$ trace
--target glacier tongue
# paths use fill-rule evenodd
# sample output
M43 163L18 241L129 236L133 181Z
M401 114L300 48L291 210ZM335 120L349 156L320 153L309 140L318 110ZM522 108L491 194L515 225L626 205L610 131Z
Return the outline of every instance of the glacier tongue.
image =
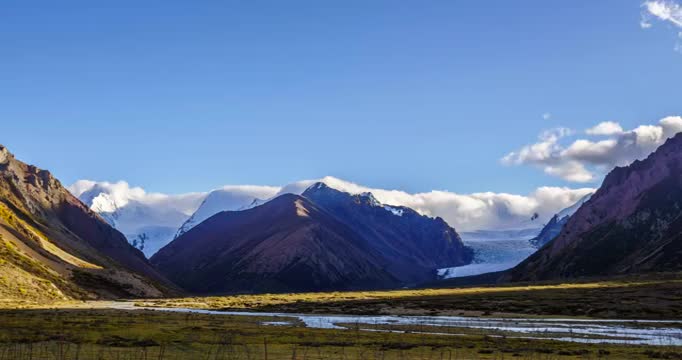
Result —
M536 235L539 229L527 229L529 230L497 231L483 231L468 233L462 233L462 237L464 244L474 250L474 262L468 265L457 267L442 268L437 271L439 277L444 279L476 275L510 269L520 263L537 250L528 240Z

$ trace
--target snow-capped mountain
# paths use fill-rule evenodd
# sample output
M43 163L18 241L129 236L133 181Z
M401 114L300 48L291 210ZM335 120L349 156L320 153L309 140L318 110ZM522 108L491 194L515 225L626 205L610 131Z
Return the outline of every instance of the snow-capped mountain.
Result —
M68 188L72 193L115 228L123 233L131 244L142 251L148 258L171 240L178 227L185 222L199 205L206 195L202 193L197 193L178 195L171 195L147 193L140 188L132 188L125 182L112 183L104 182L80 181Z
M422 215L407 207L385 206L370 193L351 194L334 189L322 183L315 183L300 195L282 194L259 206L243 211L223 211L211 217L170 243L151 258L152 263L172 280L189 291L201 293L312 291L387 288L433 280L434 270L441 267L467 264L471 261L472 251L463 245L457 232L441 218Z
M170 195L145 192L142 188L129 186L126 182L113 183L82 180L70 186L69 190L111 224L126 234L131 244L136 244L148 257L176 236L182 234L204 220L220 212L242 210L254 207L283 194L300 194L313 184L321 182L335 189L353 194L371 193L388 210L392 209L399 214L401 206L411 208L423 215L442 218L458 229L469 231L476 229L520 229L539 228L543 222L549 220L548 216L573 203L591 189L575 189L543 187L527 195L516 195L501 193L489 193L459 194L446 191L435 191L416 193L368 187L328 176L317 180L302 180L282 186L233 185L212 191L178 195Z
M280 188L276 187L257 186L252 188L238 187L227 187L210 192L198 208L179 228L175 234L175 238L179 237L200 223L212 216L223 211L236 211L248 209L262 204L267 199L271 198L277 194Z

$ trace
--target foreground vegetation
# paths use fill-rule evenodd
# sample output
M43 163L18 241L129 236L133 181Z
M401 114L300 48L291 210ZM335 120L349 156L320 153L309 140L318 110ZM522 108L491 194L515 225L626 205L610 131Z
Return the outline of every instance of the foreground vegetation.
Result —
M573 316L603 318L644 319L682 319L682 274L674 273L625 278L607 281L595 281L518 286L476 287L444 289L422 289L387 291L244 295L217 297L197 297L138 301L137 306L177 307L230 310L244 310L270 312L294 312L303 313L376 315L380 314L405 315L464 315L473 316L490 315L501 316L517 314L551 316Z
M497 338L474 334L461 336L453 336L404 333L369 332L357 330L328 330L307 328L296 322L286 326L262 325L263 321L275 321L273 318L239 316L188 314L143 310L131 311L98 309L80 310L8 310L0 311L0 360L9 359L201 359L407 359L621 359L682 358L681 354L676 348L614 345L590 345L543 340Z
M682 359L682 348L670 346L646 346L603 344L584 344L541 339L517 338L518 333L466 328L431 328L418 325L372 325L369 332L356 324L339 324L346 329L315 329L307 327L296 318L287 319L259 316L214 315L155 311L144 306L313 313L502 316L580 316L606 318L682 319L682 277L678 273L652 276L623 278L617 280L506 286L359 292L245 295L220 297L202 297L135 301L138 310L111 309L112 302L88 303L69 301L45 304L13 302L0 303L0 336L0 359L97 359L102 360L145 359L306 359L381 360L440 359ZM676 326L669 323L660 326Z

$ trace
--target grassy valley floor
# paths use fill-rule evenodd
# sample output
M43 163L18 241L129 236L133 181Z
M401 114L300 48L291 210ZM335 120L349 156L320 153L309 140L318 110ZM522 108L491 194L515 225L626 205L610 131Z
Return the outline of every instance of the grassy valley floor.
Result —
M527 316L559 316L603 318L665 320L682 319L682 274L675 273L632 277L606 281L592 281L527 285L383 291L282 294L243 295L216 297L198 297L137 301L138 306L193 308L222 310L240 310L274 312L332 314L378 315L514 316L520 314Z
M311 329L298 324L282 326L263 325L264 322L277 320L268 317L222 316L174 313L145 310L132 311L97 309L26 309L22 310L0 311L0 359L252 359L506 359L624 359L681 358L679 349L666 346L657 347L569 343L565 342L497 337L475 334L466 334L457 336L359 331L354 329L342 330Z
M308 327L299 319L263 316L216 315L159 311L144 307L170 307L261 312L284 312L341 314L443 315L548 317L577 317L682 320L682 278L677 274L661 275L601 281L494 287L296 294L277 294L147 300L132 302L66 302L49 304L0 302L6 309L0 311L0 359L345 359L682 359L682 348L663 343L657 346L577 343L551 340L524 338L523 334L462 328L443 328L388 324L360 328L357 324L339 324L344 329L320 329ZM678 330L679 323L670 322L660 325Z

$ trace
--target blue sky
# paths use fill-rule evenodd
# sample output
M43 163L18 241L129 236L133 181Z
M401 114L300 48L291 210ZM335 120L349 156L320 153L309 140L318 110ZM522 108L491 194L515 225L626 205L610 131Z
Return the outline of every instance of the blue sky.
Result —
M5 2L0 7L0 141L22 159L53 171L66 184L82 178L113 181L122 179L152 191L176 193L211 189L226 184L278 184L330 175L371 186L416 191L443 189L464 193L482 191L527 193L542 185L585 187L545 173L536 166L504 166L501 157L537 140L540 131L561 126L581 131L604 121L618 121L626 130L680 113L681 54L672 49L679 40L676 26L661 20L646 30L641 27L642 1L606 0L602 1L410 1L397 3L393 1L220 1L196 3L168 1L66 2ZM586 186L598 186L598 178Z

